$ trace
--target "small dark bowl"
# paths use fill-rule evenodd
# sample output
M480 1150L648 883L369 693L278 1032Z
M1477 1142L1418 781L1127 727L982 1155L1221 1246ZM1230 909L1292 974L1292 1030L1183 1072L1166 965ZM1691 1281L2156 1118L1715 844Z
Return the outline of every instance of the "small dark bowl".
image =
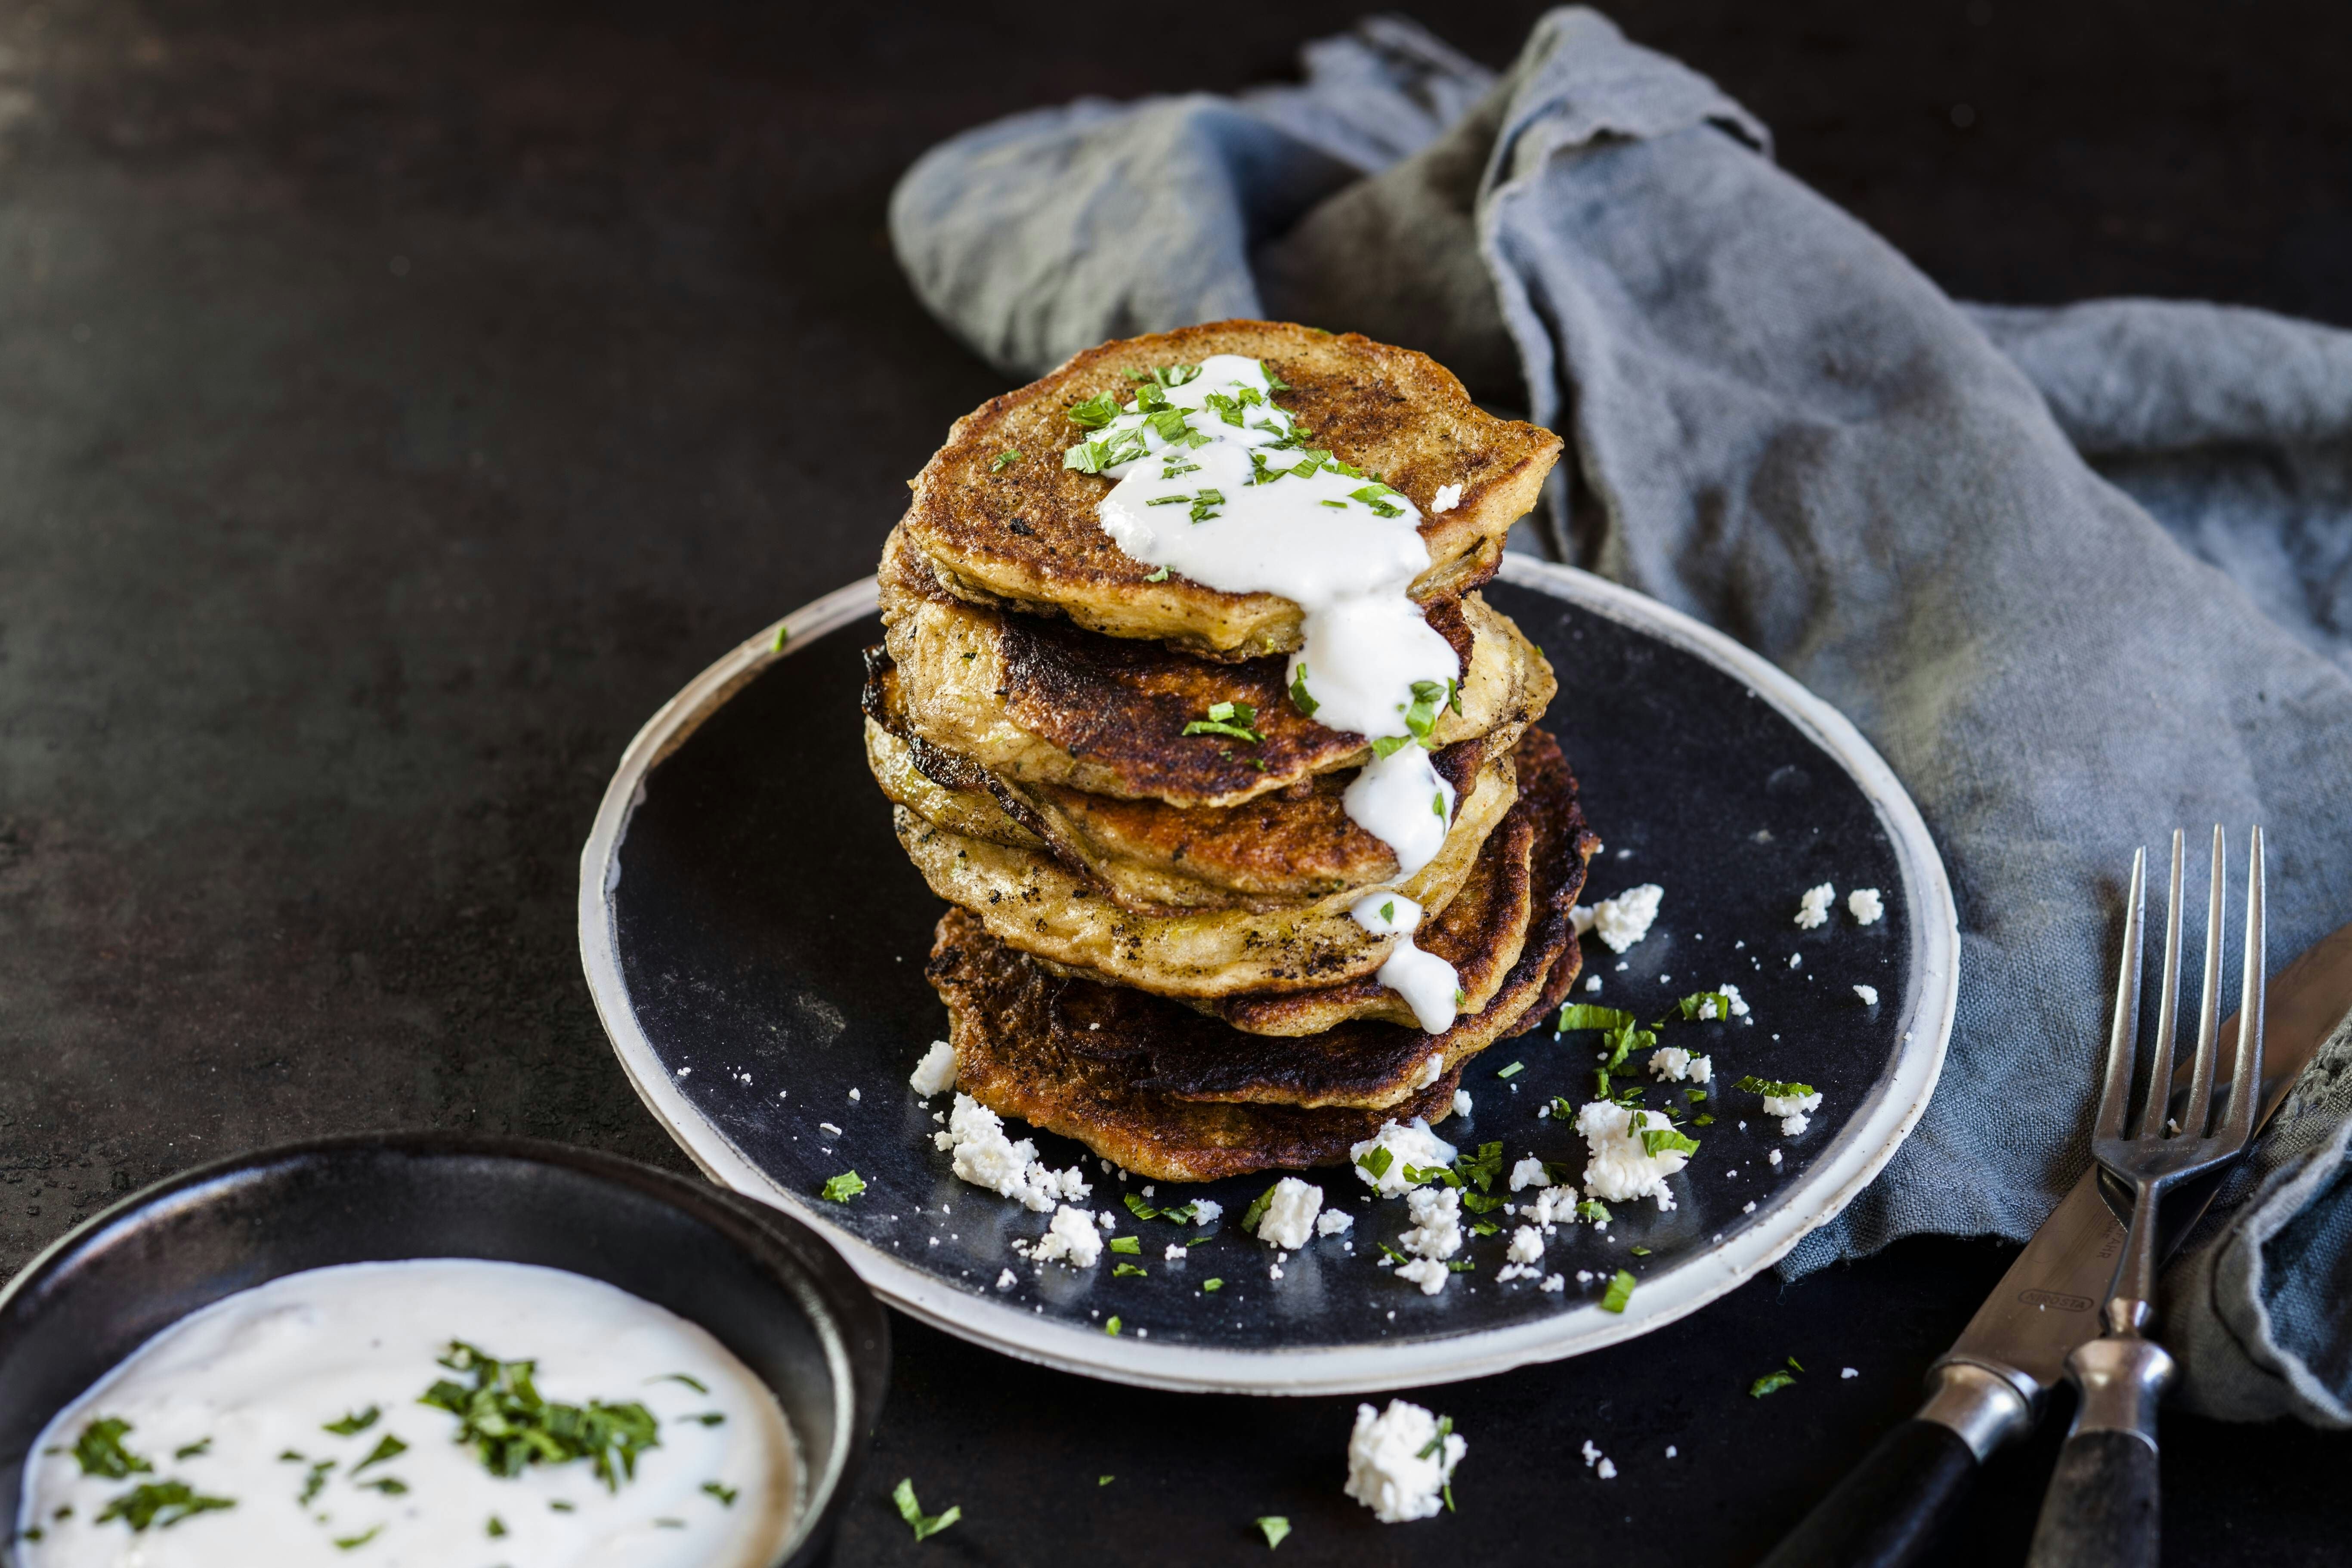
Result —
M604 1154L525 1139L388 1132L333 1139L256 1152L188 1172L137 1194L83 1224L40 1255L0 1295L0 1525L14 1560L13 1530L28 1450L55 1414L150 1338L184 1316L236 1292L299 1271L350 1262L463 1257L552 1267L608 1282L704 1326L773 1391L803 1448L803 1510L778 1568L820 1562L880 1408L888 1370L887 1314L845 1263L812 1232L789 1217L713 1188Z

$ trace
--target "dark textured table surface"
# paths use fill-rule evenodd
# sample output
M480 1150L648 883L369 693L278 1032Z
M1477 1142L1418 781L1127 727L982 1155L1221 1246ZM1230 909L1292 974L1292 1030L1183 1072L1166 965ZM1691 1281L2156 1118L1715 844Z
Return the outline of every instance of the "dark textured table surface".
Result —
M305 1134L375 1126L476 1127L565 1138L681 1167L620 1076L586 999L572 940L575 857L607 773L641 719L718 651L787 608L866 571L914 472L953 417L1000 386L917 308L892 267L881 226L887 188L911 155L954 129L1041 100L1245 83L1282 73L1297 41L1345 23L1348 5L1191 5L1164 16L1038 7L743 6L6 1L0 16L0 1264L10 1268L112 1196L193 1162ZM1349 1401L1255 1402L1143 1394L1032 1371L900 1321L897 1381L839 1561L1202 1563L1256 1550L1250 1518L1288 1515L1285 1561L1748 1562L1914 1400L1917 1378L2010 1256L1993 1243L1919 1240L1790 1286L1769 1279L1656 1335L1571 1363L1425 1394L1470 1437L1454 1517L1383 1529L1339 1492ZM1782 162L1877 226L1956 295L2017 302L2122 292L2210 297L2352 322L2352 109L2343 6L1654 2L1618 10L1629 32L1710 72L1776 127ZM2172 1563L2342 1561L2346 1437L2179 1419L2168 1426L2166 1531ZM2057 1434L1997 1462L1948 1563L2017 1560ZM1475 56L1506 60L1536 8L1410 6ZM884 1498L900 1475L964 1521L917 1548ZM1761 1402L1746 1384L1793 1352L1814 1374ZM1590 1436L1622 1470L1602 1483L1576 1457Z

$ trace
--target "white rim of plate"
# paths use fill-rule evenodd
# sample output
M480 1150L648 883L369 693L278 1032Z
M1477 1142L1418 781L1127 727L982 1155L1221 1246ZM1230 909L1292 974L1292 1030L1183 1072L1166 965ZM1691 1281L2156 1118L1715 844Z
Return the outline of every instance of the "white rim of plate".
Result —
M1589 1300L1532 1323L1375 1344L1241 1351L1111 1337L957 1288L834 1226L813 1201L776 1184L674 1086L636 1020L620 967L612 894L620 878L620 848L651 770L763 668L877 609L877 587L870 577L809 603L719 658L652 715L625 751L582 853L579 938L588 988L625 1073L649 1111L711 1180L815 1226L886 1301L940 1330L1024 1361L1122 1384L1181 1391L1305 1395L1372 1393L1470 1378L1574 1355L1637 1337L1702 1309L1775 1263L1807 1234L1836 1216L1884 1168L1923 1113L1939 1077L1957 1005L1958 917L1943 863L1915 805L1884 760L1843 716L1751 650L1676 610L1593 574L1514 553L1504 557L1501 578L1637 628L1739 678L1843 767L1871 800L1895 847L1910 907L1921 988L1893 1058L1867 1099L1808 1169L1727 1239L1647 1278L1622 1314Z

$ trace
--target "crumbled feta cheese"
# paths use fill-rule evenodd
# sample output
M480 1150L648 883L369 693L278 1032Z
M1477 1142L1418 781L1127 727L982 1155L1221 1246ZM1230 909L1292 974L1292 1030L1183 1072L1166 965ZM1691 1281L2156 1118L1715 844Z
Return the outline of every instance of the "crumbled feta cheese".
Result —
M949 1041L935 1040L909 1076L908 1083L919 1097L928 1099L952 1087L957 1080L958 1068L956 1054Z
M1563 1275L1556 1273L1544 1277L1538 1287L1539 1290L1550 1293L1558 1293L1563 1291L1565 1287L1565 1279Z
M1353 1226L1353 1216L1348 1213L1333 1208L1322 1212L1316 1219L1316 1234L1319 1236L1329 1236L1347 1231Z
M1877 1006L1879 1000L1879 994L1874 987L1865 984L1857 984L1853 988L1853 992L1865 1006Z
M1412 1087L1416 1089L1424 1089L1433 1084L1442 1074L1444 1067L1444 1052L1433 1052L1424 1061L1417 1079Z
M1695 1055L1683 1047L1666 1047L1654 1051L1648 1062L1654 1076L1664 1080L1706 1083L1712 1080L1711 1056Z
M862 1098L860 1089L853 1088L848 1090L848 1098L853 1103L859 1102ZM749 1081L748 1074L744 1081Z
M1841 1373L1841 1380L1859 1377L1858 1370L1852 1367L1844 1367Z
M1166 1247L1163 1256L1164 1261L1174 1262L1183 1262L1189 1259L1189 1250L1183 1246L1177 1243L1169 1243Z
M996 1289L1001 1290L1012 1289L1017 1280L1013 1272L1008 1268L1002 1271L996 1281Z
M1507 1283L1522 1279L1535 1279L1540 1276L1541 1270L1529 1265L1507 1263L1497 1270L1494 1278L1496 1284Z
M1116 1214L1112 1211L1097 1211L1095 1217L1101 1230L1107 1234L1114 1230L1118 1222Z
M1064 1199L1084 1200L1091 1190L1076 1165L1057 1173L1038 1163L1032 1140L1008 1141L999 1116L967 1095L959 1093L946 1130L931 1136L940 1151L952 1151L952 1173L961 1179L1018 1201L1034 1212L1045 1213Z
M1468 1116L1472 1110L1472 1098L1467 1091L1457 1089L1453 1099L1453 1112L1457 1116Z
M1664 1450L1665 1458L1672 1458L1677 1457L1677 1447L1674 1445L1668 1445Z
M1458 1151L1432 1133L1425 1121L1417 1118L1409 1125L1388 1121L1373 1138L1350 1146L1350 1159L1358 1176L1382 1196L1393 1197L1416 1184L1406 1178L1407 1167L1424 1169L1450 1164ZM1391 1157L1386 1170L1377 1178L1362 1163L1377 1147L1387 1150Z
M1826 923L1835 899L1835 889L1832 884L1824 883L1809 889L1802 894L1795 922L1799 928L1808 930L1815 929Z
M1596 973L1588 977L1585 982L1584 990L1589 994L1597 994L1601 991L1603 983L1601 977Z
M1604 1480L1615 1479L1618 1471L1612 1461L1605 1457L1600 1459L1595 1468L1598 1478Z
M1583 1442L1580 1452L1583 1459L1589 1468L1593 1467L1603 1456L1593 1442L1588 1438Z
M1530 1153L1514 1165L1509 1177L1509 1190L1515 1193L1532 1187L1544 1187L1551 1185L1551 1179L1542 1161Z
M1516 1229L1507 1248L1507 1257L1510 1262L1525 1264L1536 1262L1541 1258L1544 1247L1541 1233L1533 1226L1522 1226Z
M1441 514L1454 510L1460 502L1463 488L1459 483L1440 486L1433 497L1430 510L1435 514Z
M1035 1261L1063 1260L1076 1268L1092 1268L1097 1263L1103 1249L1102 1238L1092 1215L1083 1209L1064 1205L1055 1210L1045 1236L1032 1247L1029 1256Z
M1796 1137L1805 1131L1809 1124L1809 1113L1818 1109L1822 1102L1822 1095L1818 1091L1802 1096L1763 1096L1762 1105L1766 1114L1781 1118L1781 1127L1784 1136Z
M1580 939L1591 931L1595 922L1595 915L1592 907L1584 905L1574 905L1570 911L1571 925L1575 935Z
M1885 916L1885 909L1880 891L1874 888L1854 889L1850 895L1847 901L1849 911L1858 923L1865 925L1874 923Z
M1663 889L1657 884L1643 884L1593 906L1593 930L1612 951L1622 953L1648 935L1663 900Z
M1751 1200L1744 1205L1743 1213L1753 1213L1757 1205L1755 1202Z
M1192 1205L1194 1211L1194 1223L1197 1228L1213 1226L1223 1213L1222 1205L1213 1200L1196 1199Z
M1461 1205L1458 1189L1432 1186L1413 1189L1407 1196L1408 1214L1413 1224L1400 1237L1399 1245L1404 1251L1426 1258L1442 1260L1452 1258L1462 1247L1464 1237L1460 1222Z
M1801 966L1802 957L1801 952L1791 952L1789 957L1788 966L1793 970Z
M1573 1187L1556 1184L1538 1191L1535 1202L1521 1208L1522 1216L1548 1231L1557 1224L1573 1223L1578 1194Z
M1384 1412L1376 1413L1370 1405L1360 1405L1349 1443L1346 1495L1372 1510L1381 1522L1392 1523L1433 1517L1444 1507L1443 1493L1466 1450L1466 1440L1449 1429L1441 1437L1439 1422L1430 1410L1400 1399L1392 1399Z
M1591 1270L1580 1270L1577 1275L1577 1279L1580 1285L1588 1285L1594 1277Z
M1595 1198L1613 1202L1652 1196L1662 1212L1675 1207L1665 1181L1687 1164L1686 1153L1664 1149L1654 1156L1645 1152L1639 1134L1645 1130L1669 1128L1669 1120L1661 1113L1628 1108L1607 1101L1593 1101L1580 1108L1576 1129L1586 1140L1591 1152L1584 1173L1585 1189Z
M1780 1149L1776 1148L1770 1151L1768 1157L1770 1164L1777 1167L1782 1163L1783 1157L1782 1152Z
M1417 1284L1424 1295L1433 1296L1441 1292L1452 1276L1443 1262L1430 1258L1416 1258L1394 1268L1395 1277Z
M1737 985L1729 983L1724 983L1717 985L1715 989L1725 996L1730 1004L1730 1010L1732 1017L1748 1017L1751 1009L1745 1002Z
M1323 1188L1287 1175L1276 1183L1256 1231L1258 1239L1287 1251L1301 1247L1313 1236L1315 1221L1324 1201Z
M1284 1277L1284 1271L1279 1263L1269 1265L1268 1277L1270 1281L1280 1281Z
M829 1122L822 1121L818 1124L821 1131L833 1137L838 1138L843 1134L843 1129L836 1125Z

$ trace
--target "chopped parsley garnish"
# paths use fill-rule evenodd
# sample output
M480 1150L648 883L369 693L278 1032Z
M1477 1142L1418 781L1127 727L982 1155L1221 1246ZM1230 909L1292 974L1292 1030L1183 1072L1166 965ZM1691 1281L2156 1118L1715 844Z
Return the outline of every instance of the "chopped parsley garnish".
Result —
M352 1468L351 1474L354 1475L378 1463L388 1461L406 1450L409 1445L394 1435L386 1434L379 1441L365 1458ZM524 1367L527 1373L530 1363L515 1363Z
M167 1529L195 1514L235 1508L235 1500L196 1494L184 1480L169 1479L162 1481L143 1483L109 1501L94 1521L100 1525L121 1518L134 1533L143 1533L152 1527Z
M1524 1061L1515 1060L1497 1071L1496 1075L1498 1079L1507 1079L1524 1070Z
M1641 1257L1646 1257L1652 1255L1652 1249L1643 1246L1635 1245L1629 1249L1633 1256Z
M1295 671L1289 688L1289 693L1293 705L1303 716L1311 718L1320 706L1319 702L1311 697L1307 687L1307 667L1302 662Z
M1291 1531L1291 1525L1286 1516L1264 1516L1254 1521L1265 1538L1269 1549L1277 1548Z
M1108 1243L1109 1250L1115 1253L1136 1255L1140 1253L1140 1242L1139 1237L1131 1236L1111 1237Z
M136 1473L152 1473L152 1466L147 1459L129 1450L121 1441L122 1436L133 1429L130 1423L116 1417L100 1417L88 1424L75 1443L72 1451L82 1475L119 1480Z
M1565 1121L1573 1123L1578 1112L1576 1106L1564 1097L1555 1095L1549 1103L1551 1120Z
M1223 735L1252 743L1258 743L1264 738L1253 726L1258 710L1250 703L1234 701L1220 701L1209 706L1206 719L1189 721L1181 731L1185 737L1204 733Z
M1788 1366L1801 1373L1805 1370L1792 1354L1787 1358Z
M1396 1248L1385 1243L1375 1242L1377 1248L1393 1264L1402 1265L1409 1261L1407 1255Z
M362 1533L352 1536L333 1538L333 1543L339 1550L349 1551L353 1550L369 1542L381 1531L383 1526L379 1524Z
M1453 1433L1453 1423L1450 1415L1439 1417L1433 1436L1417 1453L1416 1458L1425 1459L1440 1453L1444 1447L1444 1439Z
M1403 721L1411 736L1433 750L1433 734L1438 713L1452 700L1455 681L1450 679L1444 683L1429 680L1415 681L1411 686L1412 703L1404 711Z
M790 637L790 631L787 626L780 624L771 646L771 652L781 653L785 650Z
M1087 429L1100 429L1111 424L1125 410L1116 393L1107 390L1068 408L1065 414L1070 422Z
M1364 502L1378 517L1390 519L1403 516L1403 510L1391 500L1398 493L1383 483L1376 481L1351 492L1349 500Z
M726 1418L724 1414L715 1411L691 1414L677 1418L683 1421L691 1422L709 1427L713 1427L725 1424Z
M1751 1398L1760 1398L1794 1384L1797 1379L1788 1371L1777 1369L1754 1381L1748 1392Z
M821 1195L828 1200L845 1204L866 1190L867 1184L854 1169L827 1179L821 1187Z
M1473 1213L1490 1213L1496 1208L1503 1206L1506 1200L1502 1196L1465 1192L1461 1196L1462 1206Z
M1708 1091L1703 1089L1693 1088L1684 1090L1685 1100L1692 1103L1699 1103L1707 1100L1709 1097Z
M1195 494L1189 518L1192 522L1198 523L1213 520L1223 514L1214 509L1223 504L1225 499L1220 490L1213 489L1203 489Z
M1403 1168L1403 1175L1408 1183L1416 1184L1438 1183L1450 1187L1460 1187L1462 1179L1451 1169L1443 1165L1417 1166L1408 1163Z
M1151 583L1164 582L1170 577L1170 570L1165 564L1152 574L1149 574L1145 580Z
M1583 1004L1570 1003L1562 1005L1555 1033L1586 1029L1616 1030L1632 1026L1636 1021L1634 1016L1616 1008Z
M1448 816L1443 790L1433 793L1433 813L1441 822L1444 822Z
M183 1460L206 1456L213 1439L208 1436L193 1443L183 1446L174 1450L174 1459Z
M991 463L991 472L998 472L1009 466L1023 459L1023 453L1017 448L1003 450Z
M337 1464L336 1460L329 1459L313 1463L310 1466L298 1499L298 1505L308 1505L325 1486L328 1474Z
M1201 1289L1204 1291L1213 1293L1220 1289L1223 1282L1221 1278L1213 1278L1202 1281Z
M1679 1016L1683 1021L1727 1021L1732 1016L1732 1005L1728 995L1721 992L1702 992L1681 997L1676 1005Z
M380 1416L379 1407L372 1405L362 1411L348 1414L339 1420L322 1425L322 1430L334 1435L346 1436L355 1435L372 1426Z
M1380 915L1383 921L1393 923L1395 917L1395 905L1392 899L1384 902L1380 910Z
M1385 1176L1393 1163L1393 1153L1386 1145L1377 1145L1355 1163L1377 1182Z
M1104 1331L1108 1336L1117 1337L1120 1334L1122 1326L1121 1319L1117 1315L1113 1315L1106 1321Z
M700 1394L707 1394L710 1391L706 1384L691 1375L681 1373L663 1374L646 1381L651 1382L677 1382Z
M1374 738L1371 744L1376 756L1384 760L1414 742L1410 735L1396 735Z
M1613 1275L1600 1304L1603 1310L1617 1313L1623 1312L1636 1287L1636 1279L1629 1271L1618 1270Z
M1679 1152L1686 1155L1695 1154L1699 1147L1698 1142L1670 1126L1663 1128L1643 1128L1639 1134L1645 1154L1652 1157L1669 1152Z
M1243 1231L1255 1234L1268 1209L1278 1186L1278 1183L1266 1188L1245 1210L1241 1222Z
M385 1477L373 1481L358 1483L360 1489L373 1489L388 1496L404 1495L408 1489L406 1484L396 1478Z
M1613 1216L1607 1205L1599 1200L1587 1199L1579 1203L1576 1212L1580 1218L1604 1226L1612 1222Z
M458 1442L474 1445L486 1468L496 1477L512 1479L532 1464L562 1464L584 1458L608 1491L616 1491L624 1480L633 1479L637 1455L659 1445L657 1419L641 1404L593 1401L584 1406L544 1400L532 1384L532 1360L501 1361L464 1342L453 1342L439 1364L471 1379L471 1386L446 1378L433 1383L419 1402L459 1416ZM398 1440L387 1436L365 1463L390 1457L384 1446Z
M1475 1154L1461 1154L1453 1162L1452 1170L1462 1180L1474 1183L1481 1192L1489 1191L1501 1172L1503 1162L1503 1144L1499 1142L1489 1142L1479 1146Z
M554 1500L550 1502L549 1506L551 1511L555 1511L568 1513L576 1511L576 1505L569 1500Z
M1741 1079L1735 1087L1771 1099L1803 1099L1816 1092L1812 1086L1803 1083L1760 1079L1751 1075Z
M486 1525L486 1536L494 1539L502 1538L509 1533L508 1528L499 1517L495 1514L488 1516Z
M1115 1475L1106 1474L1098 1477L1097 1483L1098 1488L1108 1486L1115 1480Z
M1463 1272L1475 1271L1476 1266L1474 1260L1464 1259L1446 1261L1445 1268L1452 1272Z
M1122 1201L1130 1213L1139 1220L1150 1220L1160 1216L1161 1211L1150 1205L1138 1194L1131 1191L1123 1194Z
M1499 1226L1491 1221L1479 1221L1470 1226L1469 1229L1474 1236L1485 1237L1499 1233Z
M1148 1275L1148 1270L1139 1265L1124 1262L1117 1263L1112 1271L1114 1278L1144 1276Z
M719 1501L722 1506L731 1507L739 1494L738 1489L730 1488L716 1480L702 1483L700 1490Z
M1700 1126L1712 1125L1716 1119L1711 1112L1702 1112L1692 1119L1694 1125Z

